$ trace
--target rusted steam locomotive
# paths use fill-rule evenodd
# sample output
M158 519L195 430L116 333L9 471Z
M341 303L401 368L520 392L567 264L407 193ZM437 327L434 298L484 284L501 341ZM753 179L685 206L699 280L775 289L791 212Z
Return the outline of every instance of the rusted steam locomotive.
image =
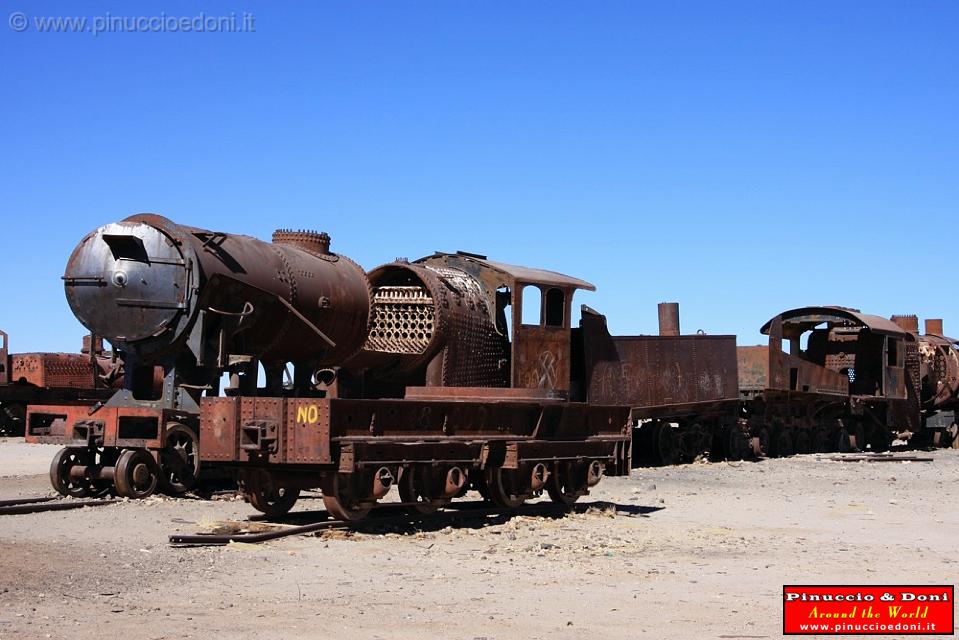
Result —
M102 339L91 340L91 336L85 336L81 353L9 353L8 335L0 330L0 435L13 436L23 436L25 429L25 417L27 406L32 404L69 403L81 407L87 407L108 398L122 383L122 363L104 353Z
M605 475L629 473L632 424L639 419L665 420L669 402L672 414L735 422L735 412L713 412L712 406L737 401L735 341L731 336L615 337L608 333L603 315L585 307L578 327L573 327L572 298L576 289L594 289L587 282L552 272L497 263L472 253L442 254L384 265L367 274L343 255L332 253L325 233L277 231L272 243L177 225L160 216L142 215L100 228L83 239L69 260L64 280L70 306L82 323L110 339L125 357L124 387L91 414L68 407L32 407L28 419L28 440L67 444L50 469L55 488L70 495L84 495L112 483L119 495L142 497L160 488L182 492L196 480L200 459L233 469L254 506L273 514L290 508L302 488L321 488L329 511L345 519L361 518L395 483L410 508L429 512L471 486L499 505L514 506L545 491L559 503L572 503ZM162 388L155 394L150 383L157 365L165 372ZM523 303L535 305L537 321L523 322ZM229 372L231 383L219 394L220 373ZM663 382L658 388L645 382L655 375ZM262 365L264 386L258 386L257 365Z
M660 304L660 336L611 336L602 315L584 305L575 327L571 302L576 289L594 290L588 282L553 272L498 263L473 253L446 253L383 265L367 273L346 257L332 251L325 233L276 231L272 242L178 225L158 215L144 214L101 227L83 239L69 259L64 279L68 301L82 323L117 347L126 363L123 387L93 413L67 406L30 408L27 440L65 444L51 467L51 481L62 494L83 495L112 485L121 496L143 497L157 490L181 492L195 484L201 461L232 470L254 507L275 515L291 508L302 489L321 489L327 509L340 519L359 520L394 486L410 509L428 513L470 488L507 508L545 492L556 502L569 505L606 475L628 475L633 457L667 463L702 452L738 458L752 452L785 455L795 451L883 448L902 425L919 433L946 404L933 399L921 415L917 338L891 321L836 307L798 309L779 315L766 325L770 345L737 350L735 336L679 335L678 306ZM536 311L534 320L524 321L524 305ZM226 372L231 382L220 391L220 378ZM152 384L160 368L163 385Z
M739 348L740 386L745 398L744 409L752 436L759 442L757 448L771 455L785 456L795 453L860 450L886 451L896 437L924 446L948 446L954 440L959 371L955 341L941 336L941 320L928 324L939 332L919 336L916 316L893 316L892 320L841 307L807 307L780 313L760 329L770 336L768 346Z

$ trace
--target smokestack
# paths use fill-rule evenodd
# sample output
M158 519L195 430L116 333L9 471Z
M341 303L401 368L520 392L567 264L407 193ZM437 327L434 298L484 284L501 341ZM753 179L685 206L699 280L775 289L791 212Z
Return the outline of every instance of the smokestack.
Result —
M943 330L943 319L925 319L925 334L944 335Z
M679 304L674 302L663 302L658 305L659 327L659 334L662 336L680 336Z
M919 327L918 317L915 315L893 315L891 318L892 321L905 331L914 333L918 333Z

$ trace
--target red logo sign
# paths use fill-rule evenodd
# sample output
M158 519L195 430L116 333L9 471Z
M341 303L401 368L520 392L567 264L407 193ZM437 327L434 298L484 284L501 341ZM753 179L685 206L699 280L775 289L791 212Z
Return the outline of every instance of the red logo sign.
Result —
M783 633L789 635L821 635L825 634L846 635L954 635L954 586L882 586L796 585L783 586Z

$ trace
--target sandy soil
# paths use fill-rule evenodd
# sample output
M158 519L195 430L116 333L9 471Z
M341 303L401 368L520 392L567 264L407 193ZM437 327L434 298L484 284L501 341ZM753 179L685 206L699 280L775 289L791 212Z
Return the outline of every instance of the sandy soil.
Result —
M740 464L702 464L635 471L630 479L606 479L586 500L597 508L562 518L498 517L451 528L443 519L415 531L343 534L290 538L259 545L236 544L219 548L170 548L166 536L173 531L193 532L253 513L242 501L159 498L67 512L0 517L0 639L201 638L578 638L769 638L781 636L781 587L791 583L954 584L958 566L959 517L951 504L951 485L959 473L959 451L938 451L932 463L837 463L814 456ZM0 443L0 468L22 474L0 482L0 499L49 493L45 471L54 450L9 441ZM319 509L317 500L303 500L298 510Z

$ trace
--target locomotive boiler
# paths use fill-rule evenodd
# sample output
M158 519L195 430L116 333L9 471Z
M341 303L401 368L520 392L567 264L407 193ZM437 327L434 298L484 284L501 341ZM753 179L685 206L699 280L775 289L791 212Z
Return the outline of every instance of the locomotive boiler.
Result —
M279 229L271 242L178 225L159 215L145 214L103 226L84 237L69 258L63 279L70 308L88 329L112 342L125 361L124 387L91 413L66 406L32 408L28 417L28 440L67 444L50 469L54 486L63 493L83 496L114 484L119 494L139 498L160 488L177 493L193 486L199 471L198 427L199 401L202 393L217 395L222 372L232 373L228 393L250 392L256 388L258 361L264 365L267 390L277 395L308 389L318 368L344 360L358 351L366 338L371 294L364 271L350 260L330 251L328 235ZM285 364L294 365L294 379L284 386ZM158 368L163 373L158 392L154 380Z
M917 346L917 362L913 365L921 420L920 428L900 434L904 439L908 439L916 445L938 447L959 445L955 413L959 405L959 342L943 335L943 323L941 319L925 319L925 332L920 332L918 318L914 315L896 315L891 319L913 336Z

